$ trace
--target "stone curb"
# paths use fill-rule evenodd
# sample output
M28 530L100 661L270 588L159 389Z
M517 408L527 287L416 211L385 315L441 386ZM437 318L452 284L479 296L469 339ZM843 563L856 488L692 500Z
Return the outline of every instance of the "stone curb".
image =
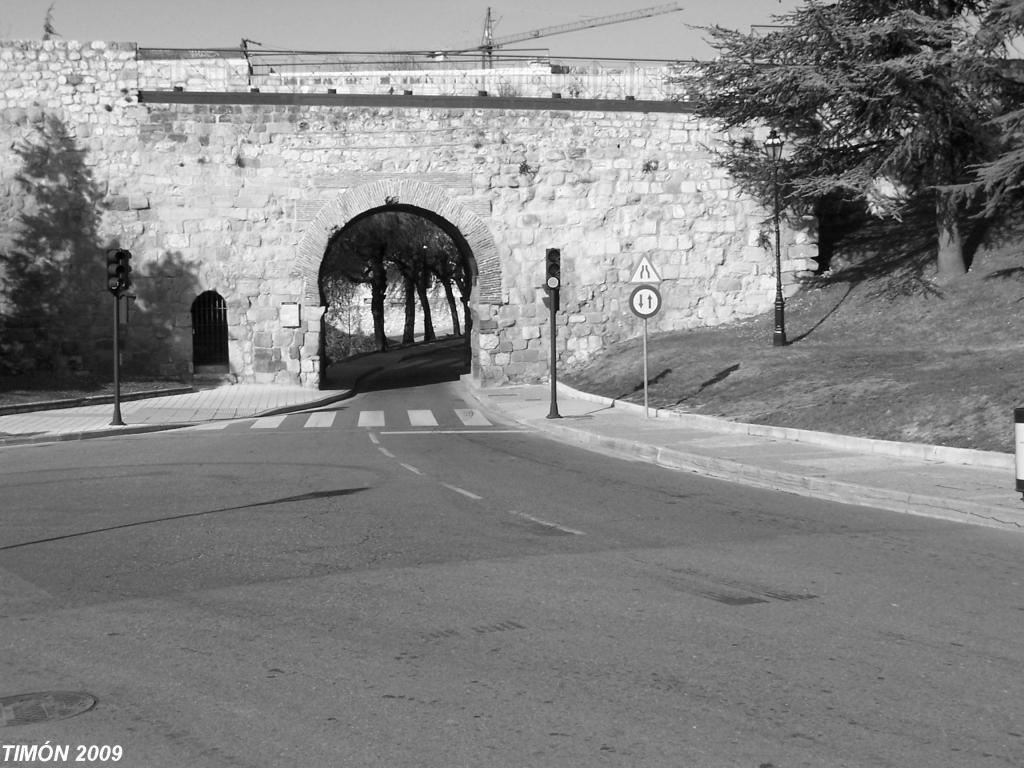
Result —
M114 395L99 395L76 398L70 398L58 400L40 401L0 406L0 416L40 411L63 409L93 405L110 404L114 403ZM157 390L150 390L132 393L120 394L120 401L125 402L158 397L196 393L196 388L189 386Z
M715 458L652 445L632 440L601 435L562 424L530 419L527 423L540 431L561 437L588 448L605 451L626 458L639 459L671 469L689 471L705 476L740 483L747 486L785 492L842 503L984 526L1024 530L1024 511L1017 520L1003 508L943 497L936 497L825 479L758 467L731 460Z
M92 430L55 434L44 434L4 437L0 437L0 447L58 442L66 442L116 436L139 434L171 430L194 426L211 420L194 420L196 421L154 424L127 425L123 427L112 427L108 429ZM316 401L305 402L244 416L232 417L239 420L244 419L286 414L323 406L351 397L355 394L355 390L347 390L339 394Z
M820 445L825 447L926 461L934 461L1014 471L1016 458L1011 454L926 444L908 443L850 436L832 433L738 422L716 417L670 410L648 408L652 418L671 419L695 428ZM579 391L557 382L558 391L575 398L642 415L644 409L642 405Z
M523 419L512 416L514 420L592 450L604 451L624 458L641 460L671 469L687 471L748 486L784 492L841 503L1003 529L1024 530L1024 511L1018 516L1002 508L973 502L885 489L758 467L728 459L715 458L657 446L629 439L601 435L556 421L543 419ZM857 450L864 439L858 438L846 440L845 436L784 428L767 428L763 431L747 432L742 427L754 426L700 415L694 425L704 429L814 442L814 437L823 436L831 447ZM642 413L643 406L580 392L558 383L558 390L570 396L609 407L622 407L624 411ZM502 411L501 404L489 399L484 388L471 385L470 390L477 399L488 399L494 408ZM922 451L902 454L908 458L935 457L926 449L942 447L924 445ZM686 417L695 415L661 411L661 418ZM883 449L895 444L885 441L865 440L869 443L881 443ZM980 453L984 462L987 452L967 451L967 458ZM964 449L951 449L959 459Z
M16 435L9 437L0 437L0 447L51 443L56 442L69 442L107 437L141 434L170 430L193 426L200 422L183 422L171 424L151 424L129 425L122 427L112 427L108 429L98 429L55 434Z

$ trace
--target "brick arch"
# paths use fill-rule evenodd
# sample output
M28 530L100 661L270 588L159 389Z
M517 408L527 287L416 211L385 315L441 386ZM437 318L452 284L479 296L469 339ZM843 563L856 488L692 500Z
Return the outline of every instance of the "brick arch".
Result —
M319 270L330 239L336 232L355 217L365 212L393 205L423 209L436 215L451 224L465 240L473 255L477 269L472 300L474 304L501 303L501 266L494 240L483 220L464 206L450 198L442 187L433 184L411 180L389 179L361 185L345 191L322 207L308 227L297 247L297 269L303 280L303 304L316 305L320 304L319 283Z

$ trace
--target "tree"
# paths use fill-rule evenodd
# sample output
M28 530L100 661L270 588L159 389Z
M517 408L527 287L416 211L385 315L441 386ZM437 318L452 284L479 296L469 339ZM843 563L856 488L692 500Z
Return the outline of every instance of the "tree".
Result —
M1001 130L1003 141L998 157L975 167L973 180L953 189L966 198L981 193L985 200L985 215L993 216L1005 202L1012 200L1024 185L1024 109L1011 104L1007 112L996 117L994 122ZM1024 71L1021 67L1019 58L1011 57L1013 43L1024 33L1024 0L996 0L979 26L975 39L975 44L979 54L979 60L990 68L993 77L1003 79L1008 90L1024 91Z
M60 36L55 27L53 17L54 4L51 3L47 10L44 20L43 31L43 40L49 40L56 36Z
M813 202L830 195L867 202L877 214L897 216L906 205L929 197L935 213L938 274L945 279L966 271L963 234L964 198L948 188L967 180L974 165L994 158L1001 133L992 121L1016 95L984 65L973 42L972 24L993 0L808 0L802 8L774 18L779 27L766 35L741 33L718 27L704 28L720 58L697 65L701 78L696 113L719 120L726 130L769 124L785 136L793 149L779 171L788 205ZM767 201L768 162L750 137L734 141L722 152L722 162L745 188Z
M321 288L324 300L345 295L337 286L338 281L369 284L371 288L371 312L374 322L375 345L380 352L388 348L384 327L384 299L390 277L400 277L404 290L405 317L403 343L414 341L417 299L423 316L424 339L430 341L436 339L429 298L429 290L435 278L443 285L452 315L455 335L460 332L452 284L470 273L461 254L450 237L439 226L415 212L386 210L361 218L337 233L328 246L321 269ZM462 289L464 307L468 299L468 286Z

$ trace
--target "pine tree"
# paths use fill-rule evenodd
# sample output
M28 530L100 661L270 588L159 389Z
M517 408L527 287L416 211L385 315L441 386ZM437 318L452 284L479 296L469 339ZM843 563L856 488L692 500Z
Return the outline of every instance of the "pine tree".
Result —
M749 134L730 143L720 157L743 186L765 198L767 162L748 132L757 125L776 128L792 148L781 170L788 203L811 202L829 195L864 201L879 215L898 215L905 206L928 197L934 207L938 276L948 278L965 272L964 239L961 233L966 199L948 188L968 180L973 167L996 157L1001 133L993 121L1015 97L1004 79L997 78L976 45L977 20L990 9L991 0L809 0L799 9L773 19L778 26L767 34L746 34L718 27L705 28L720 58L697 65L701 77L696 104L697 114L719 120L726 130L743 129Z

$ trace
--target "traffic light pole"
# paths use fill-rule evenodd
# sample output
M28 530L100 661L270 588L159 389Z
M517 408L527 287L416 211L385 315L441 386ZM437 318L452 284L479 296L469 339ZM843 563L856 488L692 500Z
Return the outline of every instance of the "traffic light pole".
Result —
M114 397L114 408L111 426L124 426L120 409L120 296L115 292L114 297L113 355L113 375Z
M549 288L550 348L550 409L547 418L551 419L562 418L558 411L557 398L557 351L556 347L557 335L556 317L559 301L559 288Z

